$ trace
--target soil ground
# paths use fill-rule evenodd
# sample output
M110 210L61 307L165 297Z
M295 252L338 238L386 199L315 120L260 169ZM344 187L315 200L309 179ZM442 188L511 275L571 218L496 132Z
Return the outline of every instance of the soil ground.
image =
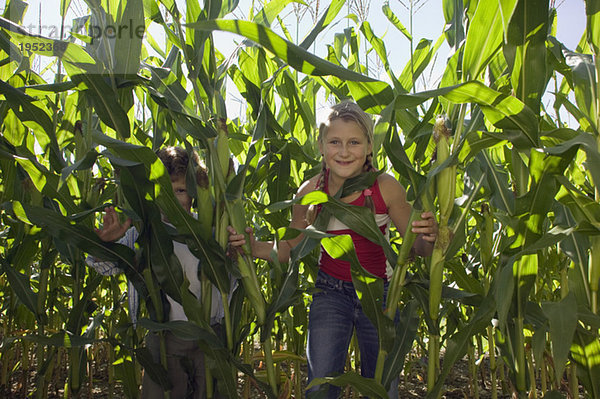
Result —
M85 382L79 397L84 398L104 399L111 397L109 393L112 389L112 398L125 398L122 384L118 382L111 387L108 382L106 364L99 364L94 369L94 374L92 379ZM469 377L469 366L467 360L463 359L455 364L445 383L445 392L442 397L446 399L462 399L475 397L470 386ZM426 398L426 369L420 361L414 360L411 364L409 372L400 376L399 393L399 399ZM22 372L17 372L12 376L10 390L4 386L0 386L0 398L15 399L34 397L33 393L35 389L35 376L33 367L25 380ZM492 391L490 385L489 371L484 362L483 366L485 379L480 372L478 383L478 398L483 399L492 399ZM53 399L64 398L64 386L65 376L59 376L50 385L47 397ZM499 381L498 394L498 399L507 399L513 396L507 391L503 392ZM262 398L267 397L253 385L251 398ZM356 398L349 388L343 392L342 398ZM567 398L567 387L563 380L561 391L563 397ZM240 393L242 388L242 383L240 378ZM543 398L542 394L538 393L538 398ZM294 394L288 397L294 398Z

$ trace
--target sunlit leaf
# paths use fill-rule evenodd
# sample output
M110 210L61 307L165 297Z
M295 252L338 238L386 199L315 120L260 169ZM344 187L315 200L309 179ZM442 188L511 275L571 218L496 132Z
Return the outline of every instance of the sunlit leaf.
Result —
M569 294L559 302L547 302L542 304L542 308L544 313L548 318L550 326L550 333L553 356L555 360L555 375L559 378L563 373L577 324L577 304L574 294Z
M213 20L199 22L186 25L192 28L204 30L221 30L239 34L253 41L267 49L294 68L301 72L311 75L321 76L324 75L333 75L345 80L354 81L374 81L374 79L365 76L326 61L310 53L298 46L280 37L270 29L264 26L251 22L239 20Z

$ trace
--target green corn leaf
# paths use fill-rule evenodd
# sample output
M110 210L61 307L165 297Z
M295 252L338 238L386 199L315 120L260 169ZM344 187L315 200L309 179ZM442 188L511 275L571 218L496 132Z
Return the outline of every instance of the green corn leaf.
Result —
M308 386L307 388L327 383L333 385L341 387L352 386L355 390L370 398L388 399L387 392L383 386L374 381L374 379L364 377L354 372L348 372L336 377L332 377L314 378Z
M442 369L434 387L427 395L427 399L438 398L443 387L446 378L449 374L455 362L462 358L467 353L467 346L474 335L482 333L486 329L495 313L496 307L493 295L488 295L481 304L467 324L463 326L449 338L443 364Z
M544 233L537 241L533 242L526 246L520 251L518 255L523 254L533 254L539 251L553 246L558 244L563 240L571 236L575 231L575 227L567 228L566 229L558 226L556 226Z
M82 46L65 41L47 38L39 35L31 34L21 27L4 18L0 17L0 28L4 28L11 38L11 42L14 46L11 54L20 55L21 48L25 49L39 55L51 57L59 57L65 64L65 69L70 76L88 71L93 72L97 71L96 62Z
M549 79L546 69L547 62L546 39L548 32L548 14L549 4L548 0L518 1L507 30L507 42L503 49L506 58L510 68L512 68L511 82L517 97L522 101L537 115L540 109L541 99Z
M577 110L585 116L586 120L594 131L598 132L600 128L597 124L596 119L596 106L593 94L595 89L595 66L592 56L588 54L582 54L563 49L563 53L565 57L565 63L567 67L571 72L570 77L572 77L572 86L574 86L575 99L577 106Z
M580 129L585 132L597 132L596 123L592 120L588 114L571 102L565 94L559 92L555 94L556 98L555 104L555 108L560 108L560 106L564 106L567 111L576 118L580 126ZM576 92L578 90L576 87Z
M117 261L121 267L126 268L131 270L135 270L134 261L134 255L133 251L125 246L119 244L102 242L92 231L49 209L28 205L15 200L12 204L4 204L3 208L12 212L22 221L29 224L33 224L41 227L52 236L71 245L80 248L95 257L109 261Z
M551 147L546 147L545 152L551 155L556 155L565 156L577 147L583 150L586 154L587 160L586 159L587 168L595 185L600 181L600 153L597 149L596 144L596 140L592 134L582 132L578 132L568 129L567 133L574 134L573 138ZM561 132L562 131L548 132L546 134L551 137L553 134Z
M16 23L22 23L23 19L28 6L27 2L20 0L13 0L4 4L9 5L4 9L4 13L3 17L7 18L7 19Z
M119 32L114 45L115 69L118 73L128 75L136 75L140 67L140 61L143 37L145 32L144 11L143 0L127 0L124 10L118 23L119 28Z
M61 203L70 214L78 211L73 198L67 186L61 186L59 176L52 173L47 170L44 165L40 164L35 158L34 154L25 154L25 157L17 156L13 158L28 174L37 190L48 197L53 198L61 202ZM20 150L24 152L26 150Z
M381 113L385 106L393 102L394 98L393 90L389 84L380 81L374 82L358 82L348 81L347 85L355 102L366 112L377 114Z
M394 328L392 320L385 316L383 312L383 279L382 279L371 274L362 267L357 257L351 237L348 235L340 235L330 238L323 238L320 243L326 251L334 258L341 259L350 262L352 281L363 310L367 316L376 327L379 334L379 339L381 348L389 353L392 345L392 341L394 334L393 330Z
M548 302L542 303L542 308L545 315L548 318L550 326L550 340L552 348L552 353L555 360L555 374L557 378L562 377L567 360L577 325L578 320L577 315L577 303L574 293L569 293L566 297L559 302Z
M363 206L357 206L346 204L330 196L327 202L322 205L331 212L331 214L354 231L382 247L390 264L395 265L397 256L389 243L375 222L373 213L370 209Z
M586 222L595 229L600 229L600 204L599 204L577 188L567 179L564 177L557 177L560 188L556 196L557 200L568 207L578 222L579 231L580 230L586 227L583 222Z
M494 282L498 288L494 291L498 314L499 326L500 331L504 331L505 327L506 327L508 315L511 307L515 289L515 278L513 274L513 264L514 260L512 257L508 262L497 269Z
M186 25L192 28L211 31L216 30L226 31L239 34L269 50L279 58L297 70L305 74L318 76L329 75L333 75L345 80L354 81L376 81L366 76L341 67L320 58L310 53L298 46L284 39L265 26L246 21L238 20L209 20Z
M479 82L469 82L465 84L457 86L446 94L442 95L447 99L456 103L462 103L473 102L479 104L488 120L499 128L508 129L518 129L524 135L523 139L524 145L537 145L538 141L538 128L537 119L535 115L527 106L517 99L511 96L507 96L487 87ZM513 139L512 141L520 144L522 143Z
M538 123L535 114L524 104L519 100L513 97L499 92L486 86L482 82L472 81L457 85L413 94L397 94L394 100L394 108L397 112L415 107L432 98L441 96L452 102L461 104L466 103L475 103L479 105L490 122L502 129L516 129L511 134L505 138L522 147L529 147L538 143ZM379 106L389 105L387 96L378 95L369 97L376 100ZM382 89L369 91L377 93Z
M142 219L144 223L143 229L139 232L149 249L149 256L146 260L153 272L159 285L171 298L180 303L182 302L180 290L184 278L182 266L173 251L173 241L165 238L169 235L161 219L160 212L157 206L148 200L148 191L154 186L149 182L144 182L144 168L140 164L129 168L125 167L121 168L120 177L124 195L128 202Z
M60 14L64 18L70 6L71 2L71 0L61 0L60 13Z
M51 198L58 199L69 213L74 213L79 210L75 204L73 197L68 189L74 187L61 186L60 180L58 176L48 170L45 166L38 162L34 155L27 150L21 147L18 154L6 152L5 156L10 159L17 162L29 176L36 189L43 194Z
M412 36L408 30L407 30L398 18L393 12L389 6L387 2L382 6L382 10L387 19L409 40L412 41Z
M275 1L271 0L266 3L263 8L256 12L252 22L269 27L276 17L278 15L284 10L287 5L293 2L305 4L302 0L283 0Z
M290 189L289 181L291 172L291 156L289 147L286 146L277 153L272 155L272 165L269 171L269 178L267 184L267 188L271 201L279 202L289 197Z
M417 312L418 308L416 300L410 300L404 307L397 322L395 324L395 334L393 347L388 354L385 361L384 370L382 376L382 384L387 388L393 383L400 374L404 366L404 360L406 356L411 350L416 336L419 323L419 318Z
M96 111L101 120L108 126L115 130L122 139L129 138L131 129L129 119L126 112L120 102L116 92L105 81L101 75L89 74L81 74L83 75L72 76L72 80L78 84L83 83L89 89L85 92L90 96Z
M306 50L313 44L319 34L330 25L341 10L346 1L347 0L332 0L329 5L327 9L323 14L319 20L310 32L304 39L300 45L300 47Z
M6 82L0 80L0 94L4 95L10 108L24 125L33 130L43 151L50 155L50 159L55 169L60 170L65 163L58 145L53 124L49 111L42 102L38 101L33 98L26 95Z
M593 52L597 57L600 53L600 6L597 1L591 0L585 0L585 4L587 20L587 26L585 31L587 36L587 40L590 46L593 50Z
M464 6L462 1L458 0L444 0L442 9L444 14L446 25L444 32L449 45L451 48L456 49L463 42L465 35L465 28L463 24Z
M432 47L430 40L424 39L420 40L411 58L404 68L395 85L398 90L402 92L408 92L412 90L415 83L425 70L426 69L443 42L444 37L442 34Z
M142 347L135 350L136 356L136 360L141 364L144 369L144 372L148 374L153 381L159 384L164 391L168 391L172 388L172 384L168 376L168 371L164 368L160 362L155 362L153 358L151 353L147 347Z
M149 178L152 183L152 197L160 209L183 237L190 250L202 263L203 267L207 267L207 274L213 283L218 287L221 292L229 292L229 279L227 275L225 264L225 254L214 238L206 235L207 229L196 219L181 207L173 192L170 179L162 163L150 148L139 146L113 139L98 132L94 132L93 136L96 142L107 147L112 152L122 159L144 165L145 171L145 179ZM123 162L113 156L112 161L115 165Z
M265 324L269 325L275 317L277 313L283 312L295 303L301 300L303 293L298 286L299 268L290 263L282 284L278 291L274 296L275 299L270 303L266 311L267 316L266 317L267 323Z
M504 38L504 33L507 29L510 19L513 14L517 4L517 0L509 0L501 2L482 2L478 3L473 19L470 22L465 45L462 68L463 73L466 79L478 79L485 67L496 53L499 51Z
M465 165L469 164L476 155L483 150L497 146L506 145L506 140L502 138L500 133L500 135L484 131L472 130L466 134L465 139L460 149L460 153L458 158L458 162Z
M68 332L59 332L48 336L30 335L26 335L22 338L28 341L37 343L43 346L58 348L79 348L92 345L98 341L97 339L83 336L80 336L67 331Z
M360 30L377 54L390 78L396 87L399 85L394 74L390 69L390 66L385 45L382 39L378 38L373 31L369 22L365 21L360 25Z
M99 154L95 150L91 150L83 157L80 160L69 166L64 168L61 172L61 182L63 182L76 170L85 170L90 169L94 165Z
M98 307L92 300L92 296L102 281L104 277L99 274L95 273L87 280L81 296L75 305L70 309L69 316L65 324L65 329L70 332L77 333L82 330L88 320L90 315ZM93 322L91 327L97 328L97 324ZM87 333L89 337L94 338L94 334ZM102 313L96 316L102 316Z
M24 275L18 271L3 258L5 257L0 257L1 271L5 273L11 288L23 305L33 313L37 319L45 323L46 315L39 313L37 308L38 296L31 288L29 276Z
M238 7L239 1L240 0L221 0L216 3L221 3L221 8L218 15L217 14L216 18L221 18L229 14L234 11ZM209 17L212 18L213 13L209 13ZM213 0L211 0L211 3L216 2Z
M499 168L485 151L477 155L476 158L486 174L488 185L492 191L491 203L496 208L501 209L511 215L513 215L515 211L515 202L514 195L509 187L508 181L509 181L507 172Z
M597 332L591 332L578 326L571 348L571 357L577 365L578 372L577 375L591 397L596 397L600 396L600 362L597 361L600 356L600 340Z

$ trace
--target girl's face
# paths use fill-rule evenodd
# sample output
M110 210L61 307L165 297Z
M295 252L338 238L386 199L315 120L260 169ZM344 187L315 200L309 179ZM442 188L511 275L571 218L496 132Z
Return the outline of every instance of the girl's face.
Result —
M191 209L192 199L188 193L187 188L185 176L177 176L171 179L171 180L174 193L179 202L184 209L189 212Z
M346 121L342 119L336 119L331 122L327 131L319 144L319 148L325 161L326 165L330 170L330 176L335 178L346 179L361 174L368 154L372 153L372 144L368 142L367 136L356 122L352 121Z

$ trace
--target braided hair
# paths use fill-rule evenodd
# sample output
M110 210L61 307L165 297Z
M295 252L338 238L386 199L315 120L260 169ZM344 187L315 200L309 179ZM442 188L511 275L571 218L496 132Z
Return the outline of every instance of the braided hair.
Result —
M354 122L360 127L367 137L368 143L373 144L374 142L373 122L370 116L366 113L354 102L350 100L344 100L332 107L326 121L320 124L319 129L318 141L322 143L328 131L331 122L340 119L346 122ZM316 187L317 190L324 191L328 177L328 171L324 158ZM310 225L315 221L319 208L314 205L310 205L307 211L306 218L306 222ZM363 169L363 173L377 171L373 165L373 152L367 155ZM370 190L365 190L365 199L364 206L375 212L375 207L371 195Z

